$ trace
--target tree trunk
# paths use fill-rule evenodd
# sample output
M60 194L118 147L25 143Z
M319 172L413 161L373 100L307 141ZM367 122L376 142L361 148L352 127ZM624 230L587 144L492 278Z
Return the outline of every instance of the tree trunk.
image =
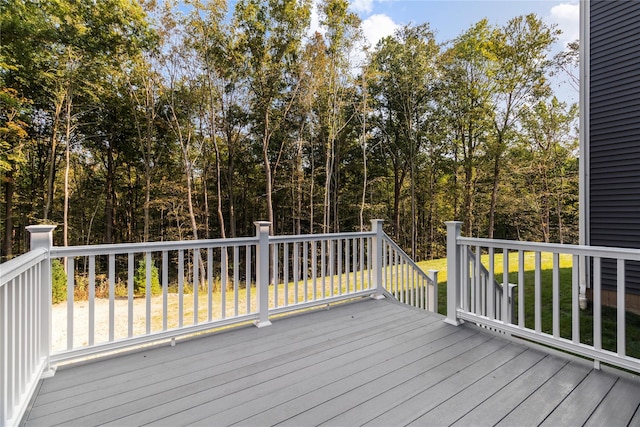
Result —
M295 160L296 176L296 190L297 208L297 212L295 220L295 234L300 235L301 233L301 222L303 202L302 188L303 178L304 178L302 166L303 143L302 134L303 129L301 128L300 133L298 140Z
M191 163L188 156L188 152L187 145L183 144L182 148L184 164L185 164L185 172L187 191L187 203L190 220L192 231L193 238L198 241L198 232L197 223L193 206L192 174L192 170Z
M323 213L323 224L322 233L329 233L329 226L331 207L331 180L333 172L333 142L329 140L326 145L325 174L324 196Z
M410 170L411 178L410 176L411 184L410 182L411 204L411 255L414 260L417 260L417 246L416 242L417 232L416 228L417 214L416 202L415 185L415 164L414 155L412 155L410 161Z
M202 178L204 211L205 231L204 231L206 240L207 239L211 238L210 231L210 222L209 215L210 217L209 202L208 191L207 187L208 179L208 175L206 171L207 168L205 166Z
M105 208L105 242L103 243L109 244L113 243L114 206L114 194L115 168L114 164L112 142L107 142L107 163L106 184L105 193L106 191Z
M68 228L69 192L70 157L70 156L72 125L71 120L72 100L71 87L69 86L66 99L65 120L65 140L66 144L65 155L64 193L63 220L63 245L68 247Z
M272 173L268 150L269 142L269 137L266 131L263 137L263 156L265 176L268 220L270 223L270 234L273 234L273 230L275 229L273 209L272 196Z
M393 208L394 228L395 238L398 242L400 239L400 207L401 189L403 181L403 171L402 173L396 161L394 164L394 204Z
M467 236L472 236L473 216L473 160L472 156L473 151L471 149L472 144L470 135L467 135L468 140L467 143L470 146L465 148L463 156L464 169L464 173L463 216L464 216L463 233ZM465 136L463 132L462 136L464 145Z
M229 213L230 233L230 237L232 238L236 237L236 206L234 170L235 169L234 156L230 148L227 165L227 173L229 205ZM228 138L228 146L230 147L230 138Z
M368 171L367 162L367 156L366 129L366 124L365 119L363 119L362 136L362 144L363 166L363 181L361 203L359 214L360 232L366 231L364 229L364 210L366 201L367 183L367 175Z
M315 161L314 150L311 150L311 166L310 189L310 200L309 205L310 209L309 226L309 233L312 234L314 233L314 207L315 175Z
M12 258L13 252L13 207L14 185L14 170L11 168L5 172L4 186L5 194L5 208L4 212L5 222L5 235L2 250L4 259L8 260Z
M563 195L563 178L564 177L560 176L560 183L559 187L557 191L557 209L558 231L558 240L560 244L564 244L564 234L562 217Z
M489 221L488 238L492 239L494 235L495 217L495 213L497 201L498 188L499 184L500 161L501 153L496 153L494 161L493 178L492 192L491 197L490 204Z
M55 109L53 121L49 155L49 164L47 186L46 200L44 206L43 219L47 221L50 211L54 196L54 188L56 165L58 134L62 109L64 101L60 100L55 103Z
M150 168L148 163L149 162L145 161L145 191L144 214L144 223L143 242L149 242L150 222L150 210L149 208L151 195L150 197L151 179Z
M211 135L214 142L215 158L216 175L217 193L217 213L220 229L220 234L222 238L226 238L226 229L224 217L223 213L222 200L222 195L221 180L222 178L220 162L220 152L218 144L215 135Z

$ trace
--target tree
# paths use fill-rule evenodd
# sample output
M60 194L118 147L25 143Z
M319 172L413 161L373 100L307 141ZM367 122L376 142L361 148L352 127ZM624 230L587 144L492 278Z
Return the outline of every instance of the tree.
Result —
M440 59L441 72L442 78L438 89L440 103L439 107L446 128L451 129L446 133L451 148L450 152L454 160L453 180L454 206L454 215L459 215L463 221L463 232L467 235L472 235L474 230L476 186L479 174L482 170L483 157L494 112L491 106L491 93L489 69L491 57L487 55L492 29L486 20L481 20L460 36L455 39L451 48L446 51ZM462 201L460 209L458 198L458 166L462 173Z
M47 15L47 8L30 1L20 0L0 0L0 32L1 36L0 49L0 182L3 189L1 193L4 200L3 221L0 225L3 229L2 257L12 257L15 240L14 208L16 196L16 180L24 174L22 170L28 159L29 146L35 143L32 126L32 115L40 106L39 102L43 97L46 68L49 63L50 52L42 49L42 44L46 44L54 34L52 25Z
M246 58L244 71L250 94L250 103L253 116L253 132L260 140L265 178L267 213L273 231L275 225L273 202L273 175L271 146L273 135L281 129L290 110L298 88L289 84L300 53L301 43L310 19L310 0L241 0L237 3L234 15L235 26L239 29L239 45ZM276 152L281 151L282 146Z
M493 166L492 190L490 203L488 233L489 238L493 238L495 225L495 214L503 155L514 136L514 128L523 106L548 93L549 89L545 74L550 70L551 62L547 57L551 46L555 41L559 32L546 24L534 14L512 18L505 27L494 33L490 46L493 62L491 69L491 76L494 83L493 94L493 101L496 114L494 118L493 135L490 150Z
M0 88L0 174L3 174L5 208L4 213L5 222L4 227L4 242L1 249L5 258L10 259L13 253L13 204L15 189L15 176L18 171L18 167L26 161L23 151L30 140L27 130L28 126L25 121L28 110L28 100L20 97L15 89L7 88Z
M555 240L564 244L565 236L563 221L563 206L568 204L567 197L571 197L571 191L567 194L568 184L576 187L575 176L568 176L568 163L577 147L577 138L572 133L572 127L577 117L578 107L574 104L569 107L554 96L549 100L542 100L530 107L524 108L522 113L523 131L520 141L525 152L520 154L519 159L529 162L529 167L524 168L523 172L528 176L527 180L535 197L535 207L543 240L547 243L552 240L551 229L552 211L555 210L556 226Z
M377 80L375 84L377 95L381 99L387 114L386 120L380 122L384 127L383 133L387 135L388 145L387 149L391 156L394 164L395 185L394 204L394 223L397 237L399 237L400 223L399 203L404 176L409 175L410 199L410 227L411 231L410 244L412 256L417 256L417 228L416 179L423 146L427 139L425 132L429 111L433 106L433 100L436 72L436 61L438 49L434 36L426 23L415 27L405 26L396 31L393 37L387 37L380 42L373 58L377 73Z
M322 104L319 108L319 120L323 128L325 152L325 172L323 226L323 232L329 232L332 227L335 232L339 231L339 224L337 212L337 202L339 165L338 153L340 148L336 146L343 131L351 120L353 116L347 116L347 106L351 104L353 97L353 87L351 76L351 69L353 65L350 59L350 54L359 36L358 29L360 22L359 18L353 13L348 11L348 0L326 0L319 5L320 22L326 30L325 38L326 60L324 61L325 85L319 88L319 97Z

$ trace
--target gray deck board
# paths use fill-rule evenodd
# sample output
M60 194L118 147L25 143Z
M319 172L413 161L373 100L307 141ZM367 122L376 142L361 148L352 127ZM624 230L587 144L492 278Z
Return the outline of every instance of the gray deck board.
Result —
M451 424L458 427L472 425L482 419L483 425L494 425L504 418L529 396L553 376L568 363L566 360L551 356L546 355L540 362L534 365L527 371L486 400L481 403L465 414L455 413L461 417L455 422Z
M434 419L443 424L450 425L457 421L464 414L469 412L485 401L490 401L493 396L523 374L537 365L537 363L545 357L541 352L528 349L497 368L476 382L467 387L461 387L453 392L451 396L434 406L434 401L420 409L421 415L409 425L420 425L427 424Z
M525 399L512 411L496 425L509 426L518 425L525 426L535 426L540 425L577 386L591 371L582 364L570 363L566 365L533 393Z
M487 337L477 334L430 356L421 359L415 363L407 365L367 383L361 385L331 400L331 394L326 402L300 414L288 418L283 424L293 426L317 424L327 421L334 423L344 423L344 425L353 425L362 420L363 416L367 416L367 411L378 411L378 404L388 407L389 401L396 402L404 397L398 392L397 386L418 376L425 377L430 370L440 366L445 370L450 369L456 369L455 364L449 361L455 358L454 353L461 352L468 355L471 350L483 351L482 345L487 346Z
M266 359L276 359L289 351L292 344L284 345L270 338L272 333L260 338L250 338L240 343L220 342L197 353L190 346L188 355L183 353L180 343L175 347L166 347L126 359L128 363L143 360L137 372L126 369L124 373L113 372L106 378L91 378L86 368L77 373L71 372L68 376L66 370L59 373L61 382L65 387L59 386L51 391L43 385L41 405L53 401L60 409L62 396L66 396L71 403L88 403L88 399L98 400L103 396L121 388L122 383L136 382L137 389L146 386L157 387L159 383L168 382L177 378L186 381L185 375L193 375L197 378L202 378L204 371L193 371L193 365L201 366L209 359L212 352L216 353L216 365L210 367L211 373L224 369L229 370L236 366L246 367ZM360 334L360 329L346 329L344 319L321 323L332 332L323 336L300 336L282 333L280 339L304 347L305 351L312 351L316 348L322 348L326 339L340 337L348 341L353 339L353 333ZM385 316L384 310L378 318L363 316L357 318L365 322L372 321L374 326L379 322L391 322L402 321L397 315ZM165 351L166 355L173 356L164 360L151 360L155 351ZM97 363L94 369L99 372L105 366L110 370L116 367L108 361ZM82 375L85 381L67 385L67 381L73 381L74 375ZM258 329L253 328L245 332L252 332Z
M591 415L584 426L592 427L596 427L604 425L626 425L632 419L640 404L640 396L637 392L637 384L625 378L619 378L615 384L603 400L599 404L597 408Z
M418 387L423 390L418 393L406 396L404 401L371 420L367 425L383 427L396 423L406 425L418 419L427 412L461 391L489 375L497 369L518 357L525 350L522 346L508 345L502 347L472 363L463 369L457 371L443 380L433 384L426 389L422 383ZM409 392L414 392L412 386Z
M597 406L604 398L614 385L617 378L611 375L603 375L601 372L591 371L589 375L579 384L571 394L566 397L544 421L541 425L551 427L570 423L576 425L583 425Z
M153 375L146 374L143 378L154 382L141 388L129 375L120 375L121 382L111 389L113 396L107 400L100 394L92 396L93 405L73 405L73 400L79 395L75 390L71 398L65 398L65 403L72 403L63 408L57 407L56 412L47 415L44 426L52 422L63 422L72 417L73 422L81 426L96 420L101 422L114 421L130 414L155 416L161 411L168 411L167 403L177 407L182 403L191 405L198 397L207 401L217 394L224 395L260 380L266 371L286 372L294 361L308 354L316 354L326 347L326 342L333 339L335 345L358 345L358 341L384 329L407 320L396 312L376 317L374 312L365 312L352 318L329 319L314 326L322 325L328 332L322 335L311 335L296 339L285 331L282 343L273 338L281 331L265 330L263 341L267 341L269 347L281 347L274 355L261 350L261 342L250 340L240 343L230 355L226 349L218 348L228 357L216 358L207 365L183 358L191 353L185 348L192 343L179 344L172 349L177 350L173 359L169 362L159 365ZM32 418L40 415L39 407L34 406ZM116 413L110 409L115 404L119 409ZM149 408L141 414L138 414L139 408ZM79 387L89 382L84 377ZM212 348L208 356L209 360L216 348ZM184 366L188 368L188 375L183 373Z
M191 422L203 422L220 417L230 423L243 421L247 417L270 409L281 402L291 400L308 390L314 390L325 386L340 379L351 372L367 369L383 358L387 360L400 356L403 347L399 345L404 341L418 340L422 334L428 334L432 327L438 327L433 323L429 324L420 320L413 322L407 331L400 329L389 335L381 335L378 341L369 345L360 347L348 353L338 354L327 354L326 359L319 363L311 365L302 375L297 372L273 378L265 383L242 390L243 400L235 399L231 396L224 396L228 401L217 402L187 413L176 414L163 420L162 423L166 422L179 421L186 418ZM437 333L442 329L438 328Z
M367 365L362 369L357 369L345 373L343 368L338 373L343 375L340 379L325 386L312 389L306 393L295 397L272 408L244 419L239 425L251 426L263 422L267 425L274 425L287 420L294 414L301 414L295 422L303 422L300 418L306 416L309 423L318 422L323 414L330 413L324 408L329 407L334 414L352 407L350 392L354 393L362 399L368 398L370 394L365 394L365 388L360 386L367 385L373 381L387 375L401 374L405 371L412 369L422 360L430 357L474 335L473 331L465 330L450 331L450 327L438 330L438 335L432 332L424 335L424 340L430 342L426 344L421 340L415 340L421 345L404 352L401 347L393 349L399 356L393 357L384 352L371 357L378 359L383 358L383 361L373 366ZM367 388L374 394L376 386ZM441 331L447 333L440 339Z
M541 425L639 425L640 383L631 377L593 370L586 364L567 357L548 354L543 350L466 325L455 327L444 324L442 317L388 301L367 300L274 320L270 328L245 327L180 342L174 347L164 346L59 369L54 377L43 380L22 425L29 426L155 425L164 426L192 425L289 426L325 425L330 426L373 425Z

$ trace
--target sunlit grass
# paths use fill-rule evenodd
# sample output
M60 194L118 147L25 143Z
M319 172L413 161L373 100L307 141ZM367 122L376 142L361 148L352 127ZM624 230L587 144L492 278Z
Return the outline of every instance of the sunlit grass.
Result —
M155 295L150 298L149 316L147 316L147 300L145 296L137 296L133 299L131 320L129 320L129 304L126 286L120 286L115 298L113 309L114 314L112 328L109 320L110 304L107 291L100 293L101 298L95 298L93 304L94 344L108 342L110 332L115 340L146 334L148 328L150 333L256 313L258 309L257 289L254 282L247 288L242 281L223 290L219 280L215 280L211 283L212 293L206 283L194 289L193 284L184 284L182 297L177 292L177 285L170 286L166 294ZM302 303L339 296L368 289L370 280L369 270L361 272L321 277L314 277L310 274L305 278L301 276L298 282L279 283L268 287L269 305L270 309L288 306L293 308ZM76 300L73 305L73 348L89 345L90 337L89 331L91 322L90 303L84 294L84 298ZM67 301L53 305L53 351L65 350L67 341Z

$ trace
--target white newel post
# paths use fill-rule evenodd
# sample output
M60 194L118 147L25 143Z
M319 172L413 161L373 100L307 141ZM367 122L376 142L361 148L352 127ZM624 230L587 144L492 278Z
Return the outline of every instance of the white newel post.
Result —
M447 317L445 320L446 323L457 326L463 322L457 318L457 309L460 305L460 265L461 261L460 252L457 240L460 235L462 222L457 221L451 221L445 223L447 227Z
M371 220L371 229L375 234L372 240L372 264L373 274L372 281L373 279L372 288L375 292L372 297L376 299L384 299L384 291L382 275L383 257L382 243L383 237L383 220L379 219L375 219Z
M42 265L40 281L42 286L41 290L42 294L40 299L41 305L39 308L41 314L40 337L40 356L46 358L46 370L42 377L52 376L55 371L51 369L49 362L49 358L51 350L52 323L51 318L52 294L51 262L47 254L47 259ZM30 250L44 248L49 252L53 245L53 230L57 227L54 225L34 225L25 227L30 234Z
M428 277L432 280L433 284L433 291L431 295L430 295L432 307L426 307L433 312L438 314L438 270L428 270Z
M259 221L254 223L256 227L256 237L258 237L258 244L256 247L256 283L258 303L258 318L255 324L259 328L271 325L269 318L269 298L268 294L269 288L269 252L269 232L271 223L267 221Z

